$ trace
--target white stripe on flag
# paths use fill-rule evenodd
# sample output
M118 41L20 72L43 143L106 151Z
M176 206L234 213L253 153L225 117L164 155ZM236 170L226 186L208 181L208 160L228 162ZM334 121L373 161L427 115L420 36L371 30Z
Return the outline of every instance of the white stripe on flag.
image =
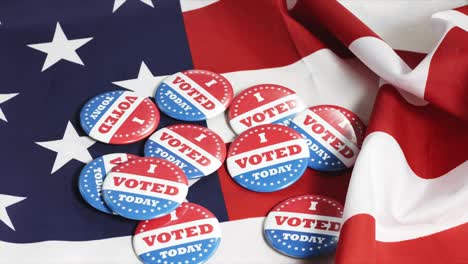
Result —
M198 9L203 8L219 1L221 0L180 0L180 4L182 12L186 12Z
M467 175L468 169L468 161L464 162L446 174L434 179L424 179L415 174L411 169L400 146L392 136L383 132L374 132L367 136L355 165L349 186L344 214L345 221L353 216L361 214L369 214L375 218L376 226L376 240L386 242L394 242L414 239L446 230L464 224L468 222L468 213L466 209L468 198L468 179Z
M410 51L427 54L433 49L437 38L434 38L434 29L439 30L431 26L429 19L434 14L438 14L438 12L453 9L467 4L467 0L433 1L390 0L382 1L348 0L337 0L346 8L356 16L394 49L399 50Z
M78 264L106 264L110 263L121 264L141 264L133 250L131 236L119 237L99 240L83 241L49 241L34 243L14 243L0 242L0 247L3 251L0 255L0 263L5 264L11 264L13 259L14 264L38 264L36 263L59 264L67 263ZM263 233L263 226L264 218L261 217L221 223L222 233L222 241L218 249L214 255L209 261L210 264L232 264L245 263L268 264L272 263L291 264L304 264L303 260L291 258L281 254L272 249L264 240ZM333 263L333 255L318 259L314 264L329 264Z
M349 49L366 65L383 79L395 86L408 92L420 98L424 99L425 91L431 63L433 56L449 31L456 26L468 31L468 17L460 12L452 10L435 13L431 18L438 26L434 32L438 35L434 37L438 40L430 53L412 70L393 49L391 46L381 39L374 37L362 37L355 40L349 45Z

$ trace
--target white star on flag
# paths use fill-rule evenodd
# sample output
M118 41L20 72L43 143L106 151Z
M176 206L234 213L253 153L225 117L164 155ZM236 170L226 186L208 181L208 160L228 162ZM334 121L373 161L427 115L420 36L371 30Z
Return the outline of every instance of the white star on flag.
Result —
M154 96L156 89L159 84L166 76L154 76L147 66L144 62L142 62L139 70L138 77L134 79L113 82L115 85L131 90L135 92L139 95L145 97L150 97Z
M19 94L20 93L12 93L10 94L0 94L0 104L1 104L11 99ZM1 108L0 109L0 119L6 122L8 122L8 121L6 117Z
M63 59L77 64L84 65L83 61L81 59L76 52L77 49L84 45L88 42L94 38L85 38L70 40L68 40L66 36L61 27L58 21L56 27L52 42L33 44L27 45L27 46L40 51L47 53L47 56L43 66L42 71L44 71L58 62Z
M113 13L123 5L127 0L114 0ZM153 8L154 8L154 6L152 0L138 0L145 4Z
M62 167L71 160L74 159L84 163L88 163L92 160L92 156L87 149L91 146L97 142L86 136L79 136L75 129L69 120L64 135L62 139L49 141L39 142L34 142L43 147L53 151L57 153L51 173L52 174Z
M15 229L6 209L10 206L20 202L27 198L26 197L22 197L14 196L10 195L0 194L0 221L4 223L10 228L15 231Z

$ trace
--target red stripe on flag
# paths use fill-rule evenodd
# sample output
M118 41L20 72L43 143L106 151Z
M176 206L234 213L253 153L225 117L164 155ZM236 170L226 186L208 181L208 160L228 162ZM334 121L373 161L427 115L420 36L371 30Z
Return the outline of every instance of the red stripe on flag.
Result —
M466 246L468 243L468 236L464 235L468 233L468 224L466 224L424 237L405 241L393 242L380 242L375 240L375 222L372 216L365 214L360 214L352 217L345 222L342 228L336 259L337 264L343 263L350 264L368 264L372 263L385 264L405 264L422 263L426 264L437 263L468 263L468 256L466 252Z
M303 57L323 48L323 44L298 23L288 17L283 1L277 0L224 0L203 8L184 13L184 21L193 61L194 67L219 72L227 72L268 68L283 66L296 62Z
M429 101L433 104L464 120L468 120L468 33L460 28L454 26L446 35L434 54L429 69L429 73L425 93L425 99Z
M352 264L364 264L377 263L377 253L375 237L375 222L372 216L365 214L360 214L352 217L344 223L340 232L340 240L339 238L337 253L335 259L337 264L343 263Z
M319 27L317 30L326 30L336 37L339 40L347 47L355 40L364 37L370 36L380 38L375 33L346 8L337 1L319 0L321 1L298 1L297 5L293 10L294 16L297 18L310 28ZM332 46L341 46L330 38L326 43Z
M435 178L445 174L468 159L468 153L465 148L459 146L468 146L468 124L461 122L456 118L432 106L415 106L408 103L393 86L387 84L382 87L377 97L370 122L367 132L368 134L377 131L385 132L394 137L402 149L411 168L417 175L423 178Z
M466 15L468 15L468 5L466 5L455 9L454 10L458 11Z
M395 50L395 51L411 69L414 69L427 55L428 54L409 51L399 50Z

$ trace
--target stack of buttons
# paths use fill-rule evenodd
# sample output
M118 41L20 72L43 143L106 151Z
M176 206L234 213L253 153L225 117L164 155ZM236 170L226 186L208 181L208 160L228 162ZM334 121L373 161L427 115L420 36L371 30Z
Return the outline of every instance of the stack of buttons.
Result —
M352 112L341 107L330 105L321 105L312 107L301 113L294 118L290 124L290 126L303 136L306 140L310 150L310 154L309 167L319 171L341 171L349 168L353 166L359 152L364 136L364 125L360 119Z
M98 141L109 144L129 144L148 138L144 148L144 157L121 153L108 154L94 160L84 167L79 178L79 190L84 199L93 207L99 211L141 221L135 231L133 246L142 263L204 263L214 254L220 242L221 234L219 221L209 210L196 204L185 202L189 189L189 180L207 176L219 169L226 159L228 172L237 184L253 192L275 192L291 186L301 178L307 167L321 172L345 170L353 166L364 138L364 125L356 115L347 109L331 105L312 106L304 111L305 105L293 90L277 84L260 84L244 90L234 98L233 86L221 75L205 70L187 70L168 77L159 84L154 96L155 103L149 98L140 97L136 93L127 91L113 91L101 94L89 100L82 109L80 115L81 126L88 135ZM291 257L306 258L331 253L335 249L341 223L342 207L338 202L324 196L306 195L285 200L272 209L265 221L264 234L268 243L276 250ZM156 131L160 121L159 109L170 118L187 122L202 121L221 115L227 108L230 127L239 135L232 143L228 151L222 138L213 131L205 127L189 123L167 126Z
M82 170L79 179L79 190L83 198L92 206L99 211L111 214L113 212L105 203L102 194L102 185L107 175L111 170L113 168L118 165L137 158L139 157L130 154L120 153L115 153L113 154L108 154L100 157L90 162Z
M79 190L86 202L99 211L141 221L135 232L133 247L143 263L204 263L214 254L220 242L221 234L219 222L209 210L196 204L184 202L188 193L188 180L210 175L221 167L226 157L226 147L221 137L208 128L192 124L175 125L162 128L153 134L159 124L160 118L159 109L172 118L184 121L200 121L223 113L233 98L232 85L222 76L208 71L198 70L190 70L177 73L165 79L158 87L155 96L156 105L151 99L140 97L136 93L127 91L113 91L104 93L90 99L83 107L80 114L80 121L83 129L89 136L98 141L109 144L127 144L140 141L150 136L145 145L145 158L123 153L108 154L94 160L83 168L79 178Z
M330 105L317 105L305 110L298 96L291 90L280 85L262 84L246 89L235 97L228 113L231 128L239 135L230 146L226 160L229 173L235 182L249 190L259 192L274 192L284 189L298 181L302 176L306 167L322 172L342 171L352 167L357 157L364 138L364 125L357 115L342 107ZM294 197L284 201L271 210L265 221L265 238L272 248L286 255L297 258L307 258L330 254L335 251L341 225L342 207L337 201L323 196L308 195L299 197Z
M186 198L188 191L188 181L182 170L173 163L157 158L137 158L114 167L105 179L102 189L105 202L115 213L127 218L137 220L148 220L166 215L177 208Z

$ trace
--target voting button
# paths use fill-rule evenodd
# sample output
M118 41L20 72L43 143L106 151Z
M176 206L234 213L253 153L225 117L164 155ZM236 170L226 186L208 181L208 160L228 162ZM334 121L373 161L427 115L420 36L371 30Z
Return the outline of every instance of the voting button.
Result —
M163 128L155 132L148 140L145 145L145 156L157 157L165 159L173 163L183 170L186 175L189 179L197 178L211 174L220 168L226 157L226 149L225 144L221 138L216 133L205 127L187 124L175 125Z
M188 71L179 72L163 80L157 89L154 97L159 109L169 116L175 119L185 121L196 121L205 120L223 113L233 98L233 88L227 79L220 75L209 71L201 70L186 70Z
M299 112L303 111L305 107L297 94L293 90L279 85L271 84L262 84L248 88L237 95L229 107L228 116L230 124L233 130L238 134L243 132L250 128L264 124L279 124L287 126L292 118Z
M133 238L133 246L136 253L141 261L146 264L159 263L173 264L180 263L205 263L215 252L220 244L221 236L221 228L217 219L212 213L202 206L192 203L185 202L169 215L159 218L140 222L135 231Z
M342 107L330 105L321 105L312 107L297 115L290 124L290 127L296 130L302 137L306 139L310 152L310 158L308 164L310 168L320 171L337 171L346 169L353 166L360 150L365 133L365 127L363 123L356 114Z
M283 189L289 186L298 180L303 174L307 166L307 162L309 158L309 150L306 142L297 132L290 128L282 125L270 124L255 127L248 130L243 133L233 141L229 148L227 160L227 166L230 176L240 185L250 190L260 192L271 192Z
M129 154L121 153L115 153L111 154L108 154L95 159L86 165L85 165L80 174L78 184L80 193L86 202L88 203L99 211L111 214L113 213L106 205L102 197L102 186L108 172L117 165L118 165L139 157Z
M84 131L91 137L98 141L113 144L124 144L136 142L151 135L158 126L160 119L159 111L154 103L149 98L139 97L136 93L128 91L114 91L101 94L89 100L82 109L80 115L80 123Z
M114 167L104 180L103 187L103 196L106 203L111 210L124 217L136 220L147 220L166 215L175 209L185 200L188 190L188 181L182 170L172 163L162 159L156 158L149 157L145 158L138 158Z
M264 235L268 243L276 250L288 256L299 258L306 258L323 255L332 254L336 249L340 230L342 224L343 206L338 202L334 200L323 196L313 195L305 195L288 199L275 206L269 213L264 222Z

